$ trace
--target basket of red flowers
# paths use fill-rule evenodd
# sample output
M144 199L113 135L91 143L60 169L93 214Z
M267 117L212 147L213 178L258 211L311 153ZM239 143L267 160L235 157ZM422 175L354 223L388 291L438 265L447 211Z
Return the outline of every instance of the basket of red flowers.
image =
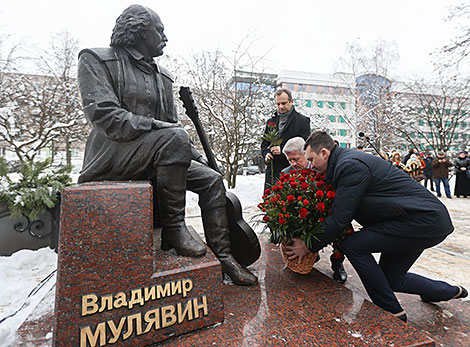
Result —
M321 174L311 169L302 169L281 175L275 185L265 191L263 202L258 205L263 215L262 220L270 230L271 236L271 241L281 245L282 257L287 267L296 272L305 274L311 271L317 257L317 253L312 253L305 257L300 264L295 261L289 261L285 252L285 246L295 237L301 238L309 249L316 235L322 232L320 224L324 221L331 208L335 197L335 193L332 187L324 181L325 174Z

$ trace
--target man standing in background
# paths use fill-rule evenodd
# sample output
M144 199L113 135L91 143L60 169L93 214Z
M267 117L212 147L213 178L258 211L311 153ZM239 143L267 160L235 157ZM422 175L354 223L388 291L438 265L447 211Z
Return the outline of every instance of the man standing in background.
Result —
M310 122L309 118L297 112L293 104L294 102L291 91L285 88L282 88L275 91L274 98L277 110L272 118L267 121L264 135L277 131L279 139L283 139L279 146L265 139L261 142L261 152L266 164L265 185L265 190L278 180L281 170L289 166L289 163L282 153L284 146L288 140L294 137L299 136L305 140L310 134Z
M436 187L437 196L441 198L441 194L440 183L442 182L444 186L445 193L448 199L452 199L451 195L448 177L449 172L449 168L454 165L446 158L444 151L438 151L438 157L432 161L434 180Z

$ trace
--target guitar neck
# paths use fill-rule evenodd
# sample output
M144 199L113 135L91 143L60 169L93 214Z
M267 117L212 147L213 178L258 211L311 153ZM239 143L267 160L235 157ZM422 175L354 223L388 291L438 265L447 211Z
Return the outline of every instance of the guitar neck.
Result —
M208 163L211 168L219 173L221 173L214 156L205 132L199 117L198 112L191 94L189 87L185 87L181 86L179 91L180 97L186 110L188 117L192 120L194 124L205 153Z
M214 170L220 173L219 169L212 151L208 140L205 132L199 119L200 118L197 118L197 122L194 122L198 135L204 150L204 152L208 161L210 167Z

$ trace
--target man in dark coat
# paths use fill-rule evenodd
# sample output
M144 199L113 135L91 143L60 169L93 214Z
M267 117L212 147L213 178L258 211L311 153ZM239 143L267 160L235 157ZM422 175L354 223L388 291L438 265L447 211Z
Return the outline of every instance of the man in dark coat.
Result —
M278 180L280 175L281 170L289 166L289 163L282 153L285 143L291 138L299 136L305 140L310 135L310 122L309 118L297 112L293 104L294 101L290 89L283 88L275 91L274 97L277 110L274 116L267 121L264 134L266 134L273 130L278 130L279 138L283 140L280 145L274 145L264 138L261 144L261 153L267 165L265 175L265 190Z
M449 168L454 165L447 158L444 151L439 151L437 157L431 163L433 170L433 175L436 188L437 197L441 197L441 192L440 183L443 183L445 193L447 198L452 199L451 194L448 177L449 173Z
M467 290L460 286L453 286L444 282L432 280L408 271L423 251L442 242L454 229L446 207L430 192L417 182L395 167L389 162L355 150L337 147L330 136L324 132L313 132L306 142L306 153L313 166L321 172L326 172L326 180L337 190L332 210L321 226L323 232L317 235L319 241L313 240L311 251L316 252L339 236L345 228L353 219L363 226L361 230L348 236L342 243L342 249L357 272L367 292L374 303L406 322L406 314L395 296L393 291L420 295L422 300L428 302L444 301L468 296ZM290 258L303 257L307 249L302 239L296 239L289 250ZM381 253L379 264L371 253Z
M203 256L207 249L192 237L185 224L185 194L188 189L198 194L207 244L221 262L223 272L229 275L236 284L251 285L257 283L257 278L235 260L231 254L227 215L225 190L221 175L205 165L205 158L191 145L189 135L178 123L173 100L172 78L168 71L157 65L153 58L162 55L167 41L161 19L154 11L139 5L131 5L118 18L112 34L110 48L86 49L79 54L78 79L85 114L93 128L86 145L83 168L78 183L93 181L112 180L152 180L155 184L162 221L162 250L174 249L178 254L186 256Z
M423 174L425 175L424 184L423 182L425 188L427 188L427 183L429 180L430 184L430 191L434 191L433 171L432 163L433 159L432 154L430 153L426 153L426 157L424 159L425 167L423 170Z

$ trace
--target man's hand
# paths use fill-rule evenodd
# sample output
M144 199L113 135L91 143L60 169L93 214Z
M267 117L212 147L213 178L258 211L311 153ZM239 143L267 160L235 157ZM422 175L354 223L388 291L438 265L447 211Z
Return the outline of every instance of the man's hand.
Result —
M177 127L180 126L176 123L174 123L166 122L162 121L153 119L152 122L152 129L160 129Z
M281 153L281 151L280 146L274 146L270 148L271 153L274 155L280 155Z
M273 158L273 155L271 153L267 153L265 159L265 163L266 163L270 162Z
M288 260L293 260L298 259L297 264L301 263L302 260L310 251L306 246L304 241L302 239L298 238L294 238L293 240L292 238L292 243L290 246L286 246L286 253L288 256Z

